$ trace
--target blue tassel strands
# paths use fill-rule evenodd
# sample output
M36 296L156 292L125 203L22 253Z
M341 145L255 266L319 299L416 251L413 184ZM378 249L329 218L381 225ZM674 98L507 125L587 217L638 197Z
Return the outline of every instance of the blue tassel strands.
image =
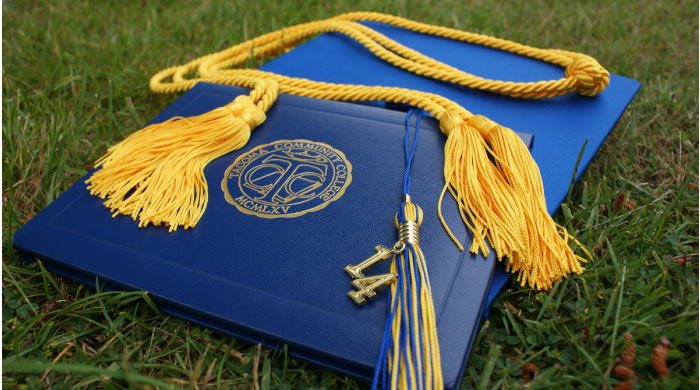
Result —
M408 112L406 119L406 133L404 144L406 168L403 183L404 200L397 213L395 222L399 231L399 240L393 248L393 256L390 273L396 274L396 281L391 285L388 309L388 314L372 385L372 389L377 389L380 383L382 389L443 389L443 384L435 314L426 262L419 245L418 229L422 222L423 213L420 207L411 202L410 193L411 176L410 172L416 149L422 113L419 109L413 109ZM411 133L410 118L417 113L415 131L411 141Z

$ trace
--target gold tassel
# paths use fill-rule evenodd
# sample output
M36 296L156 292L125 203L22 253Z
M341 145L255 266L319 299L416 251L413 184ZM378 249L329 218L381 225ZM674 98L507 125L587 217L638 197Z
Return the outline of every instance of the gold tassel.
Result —
M103 204L112 211L114 216L121 214L130 216L139 222L139 227L166 225L173 232L181 224L185 229L195 226L203 214L208 202L207 185L203 170L208 163L219 156L240 148L246 144L252 130L266 119L265 112L247 96L239 96L233 102L203 114L191 117L174 117L162 123L150 125L132 134L108 150L107 154L96 162L96 167L101 167L87 181L90 193L106 200Z
M505 259L507 270L518 274L518 281L524 286L540 289L550 288L557 279L570 273L580 274L583 270L581 264L587 260L575 254L569 245L570 236L565 229L553 221L547 212L540 173L527 148L513 131L497 124L482 116L474 115L464 120L448 117L441 121L441 126L448 135L445 151L445 188L442 195L449 190L460 206L464 222L475 235L469 251L486 255L490 252L485 242L486 238L500 258ZM449 230L440 214L440 221ZM460 246L450 231L450 236ZM575 244L582 247L579 242L573 239ZM584 247L583 252L590 257Z
M520 139L511 129L505 128L481 116L475 116L473 120L483 122L482 129L489 129L484 136L493 153L496 164L503 173L518 201L522 204L521 208L526 211L528 220L528 242L526 255L517 257L516 261L511 261L508 267L511 271L518 274L518 280L522 286L528 285L540 289L550 288L557 279L570 273L581 274L584 270L581 263L585 263L586 259L575 254L569 245L570 236L563 227L555 223L548 213L539 169L532 158L529 151ZM590 253L574 239L574 243L591 259ZM548 259L551 261L543 261L539 259Z

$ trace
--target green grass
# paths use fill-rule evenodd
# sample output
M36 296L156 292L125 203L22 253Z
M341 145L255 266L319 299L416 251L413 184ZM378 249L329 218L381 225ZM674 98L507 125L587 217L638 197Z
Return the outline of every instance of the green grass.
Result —
M144 124L177 97L149 93L147 81L155 71L225 47L267 31L352 10L377 10L427 22L495 35L541 47L556 47L590 53L612 72L640 80L644 86L556 217L595 252L596 258L583 275L568 278L546 293L511 286L501 295L479 330L462 388L492 389L545 388L610 388L617 383L612 371L623 348L623 335L630 332L637 344L638 388L695 388L698 384L698 11L697 2L621 1L498 4L487 1L424 3L362 1L313 2L301 5L283 1L239 2L94 2L72 1L3 1L2 134L3 237L2 304L3 384L9 388L116 388L193 387L282 388L364 388L368 385L286 356L286 350L265 350L159 313L144 293L99 292L49 274L39 265L21 264L11 246L12 233L76 181L108 146ZM650 352L662 334L673 343L667 360L672 377L661 380L650 365ZM540 368L532 383L524 385L520 370L527 361ZM618 207L624 196L635 205ZM673 259L686 255L684 264Z

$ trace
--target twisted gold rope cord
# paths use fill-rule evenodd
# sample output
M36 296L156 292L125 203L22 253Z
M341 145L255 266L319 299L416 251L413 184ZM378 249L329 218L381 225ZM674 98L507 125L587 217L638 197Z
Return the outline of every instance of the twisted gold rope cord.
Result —
M350 101L380 100L411 105L427 111L439 121L441 131L446 135L443 197L448 192L456 199L464 223L475 234L470 251L488 253L487 240L523 285L546 289L558 278L572 272L581 273L584 259L574 254L567 244L574 239L547 214L539 171L528 150L513 132L479 115L474 115L458 104L439 95L403 88L329 83L285 76L253 69L236 68L250 59L283 53L303 40L320 33L337 32L354 39L387 63L418 75L453 84L518 98L549 98L575 92L589 97L599 93L609 84L609 73L589 56L557 49L540 49L497 38L417 22L389 15L357 11L329 19L301 24L259 36L226 49L159 72L150 79L150 87L154 92L169 93L190 89L200 81L253 88L248 96L239 96L234 102L197 117L177 118L139 130L111 148L96 165L101 167L88 181L90 192L106 199L105 204L116 214L125 214L139 220L139 226L166 224L174 231L178 226L194 227L203 214L208 198L203 169L212 159L246 145L251 130L265 120L265 113L275 102L278 92L320 99ZM564 67L564 77L556 80L517 82L485 79L457 69L404 46L362 24L357 21L381 22L425 34L491 47ZM461 245L450 231L438 209L438 217L450 236L461 249Z

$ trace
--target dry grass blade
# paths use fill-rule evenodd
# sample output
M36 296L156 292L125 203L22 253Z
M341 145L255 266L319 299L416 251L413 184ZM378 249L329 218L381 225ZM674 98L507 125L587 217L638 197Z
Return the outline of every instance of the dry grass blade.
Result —
M52 361L52 364L55 364L62 357L66 354L67 354L70 349L74 347L73 343L68 343L59 353ZM43 382L50 371L50 369L46 369L43 373L41 379L42 383Z
M253 374L253 386L254 390L260 390L259 378L258 371L259 362L261 350L261 344L257 344L257 346L255 350L253 361L253 368L252 366Z
M218 359L214 358L210 364L205 374L202 378L200 382L200 387L201 389L205 389L209 387L210 383L209 382L213 379L214 379L213 375L212 375L214 367Z

